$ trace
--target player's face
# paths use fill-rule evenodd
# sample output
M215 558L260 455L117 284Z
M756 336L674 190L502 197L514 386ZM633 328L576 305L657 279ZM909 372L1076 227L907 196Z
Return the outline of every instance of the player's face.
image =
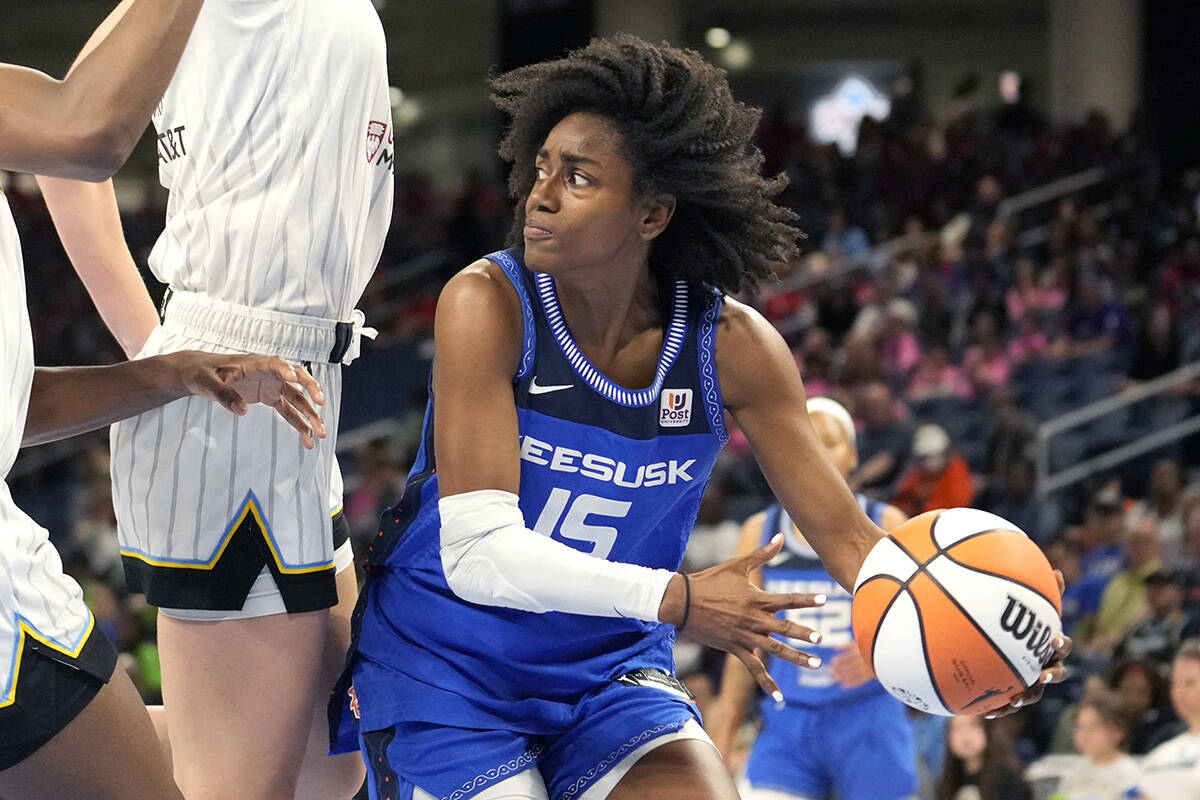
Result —
M531 269L556 275L587 265L611 265L621 263L629 256L647 257L648 245L639 235L639 212L644 206L633 198L633 166L622 151L622 137L610 122L596 113L578 112L564 118L551 130L535 158L536 178L525 205L526 217L524 230L525 260Z
M969 760L981 757L986 747L987 740L986 733L981 719L973 716L956 716L949 719L947 733L947 741L950 751L960 759Z
M1101 758L1109 756L1118 750L1122 735L1120 729L1105 720L1094 708L1084 706L1077 714L1074 727L1074 744L1081 754L1094 758Z
M853 470L857 463L857 453L844 427L834 418L829 414L818 412L809 416L823 446L840 473L845 477Z
M1177 658L1173 664L1171 678L1171 700L1178 714L1194 728L1200 724L1200 662L1190 658Z

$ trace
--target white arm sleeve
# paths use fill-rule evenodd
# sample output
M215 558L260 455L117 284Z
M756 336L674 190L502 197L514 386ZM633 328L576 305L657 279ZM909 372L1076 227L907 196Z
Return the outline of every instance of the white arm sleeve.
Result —
M527 528L515 494L498 490L479 490L439 499L441 558L448 585L458 597L477 604L501 606L536 612L558 611L596 616L635 618L658 622L658 610L673 572L592 557Z

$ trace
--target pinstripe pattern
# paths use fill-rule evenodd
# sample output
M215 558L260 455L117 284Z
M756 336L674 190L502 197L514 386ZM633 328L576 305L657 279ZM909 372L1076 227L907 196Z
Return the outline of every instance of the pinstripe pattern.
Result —
M23 641L31 635L45 646L71 656L77 655L93 626L92 616L83 602L81 587L63 573L60 560L45 531L16 506L5 482L0 481L0 708L12 702L20 668L18 657ZM0 192L0 293L0 479L8 475L20 447L33 377L33 352L31 331L25 301L25 285L19 240L6 197Z
M153 119L159 133L181 131L183 145L167 159L160 150L160 179L170 192L165 228L150 257L151 270L178 293L239 308L346 321L375 268L391 216L392 178L388 165L368 162L368 123L391 121L383 32L371 0L209 0L202 10L177 71ZM255 407L242 419L199 399L182 400L112 427L114 497L122 550L127 556L169 564L197 563L212 554L252 493L281 563L319 564L331 559L329 505L341 500L330 496L334 438L340 395L340 370L318 353L295 360L314 360L312 371L328 397L323 412L331 435L313 451L303 449L296 434L270 409ZM172 318L154 332L141 356L192 348L215 352L254 350L296 358L295 349L312 345L266 334L277 323L267 319L241 328L236 317L200 303L200 313ZM234 329L249 338L235 342Z

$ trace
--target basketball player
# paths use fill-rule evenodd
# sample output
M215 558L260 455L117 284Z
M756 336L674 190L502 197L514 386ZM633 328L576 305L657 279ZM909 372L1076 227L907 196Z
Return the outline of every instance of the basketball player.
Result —
M308 365L325 392L324 420L331 436L310 452L296 446L272 416L254 409L244 418L225 419L186 399L115 426L112 432L114 498L127 583L160 609L158 630L166 724L177 782L188 798L347 798L360 788L364 771L358 758L329 758L324 706L349 642L349 614L357 594L334 460L342 365L356 357L364 319L353 308L375 267L390 219L392 196L392 134L383 31L371 0L211 0L205 6L155 117L161 182L170 190L165 230L150 256L151 270L170 287L160 325L123 242L111 187L42 182L62 240L106 321L130 355L141 357L182 349L273 354Z
M0 665L0 797L26 799L84 797L102 800L158 800L180 798L139 695L124 670L116 670L116 649L96 627L78 584L65 574L47 533L14 504L6 483L0 483ZM0 363L0 475L7 476L20 446L74 435L188 395L215 401L239 415L254 401L270 404L303 434L304 447L313 447L313 434L325 435L319 414L289 381L299 382L320 401L316 385L304 370L293 369L280 359L180 352L132 364L87 368L35 369L20 244L6 197L0 192ZM119 167L137 141L184 48L202 0L137 0L109 38L62 81L16 66L0 65L0 169L101 179Z
M763 726L746 767L747 788L742 789L743 800L824 800L834 794L841 800L897 800L915 795L917 787L915 738L905 705L884 690L854 644L851 623L851 595L832 579L782 507L776 504L747 520L737 554L751 553L778 533L784 534L784 548L779 558L765 564L749 577L769 592L801 591L826 593L828 600L823 608L788 613L790 619L819 631L823 641L814 651L823 661L816 671L800 670L786 660L773 665L785 699L781 706L770 699L762 705ZM726 661L720 692L704 722L720 752L730 757L734 739L754 690L754 680L739 661L730 656ZM843 477L857 466L856 434L852 418L844 407L830 398L816 397L807 402L810 419L827 454ZM856 493L855 500L872 521L889 531L907 519L897 508Z
M813 594L769 594L752 585L746 575L781 552L782 536L754 552L689 576L676 573L706 482L726 435L725 410L744 431L775 491L839 583L848 588L881 531L868 519L823 451L808 420L802 384L785 342L758 313L722 294L770 275L770 263L795 255L793 215L770 200L782 182L760 178L761 155L749 142L759 113L734 101L723 74L693 53L622 36L593 43L567 58L518 69L493 81L496 100L512 121L499 153L514 163L509 186L518 202L512 240L525 244L474 263L447 282L435 323L436 354L423 443L401 501L388 512L368 558L369 581L356 613L356 640L330 708L335 750L362 748L372 798L656 798L737 798L732 781L702 729L687 689L674 677L671 650L677 629L740 657L764 689L783 699L757 651L810 668L815 663L771 634L809 642L810 628L774 616L781 609L820 605Z

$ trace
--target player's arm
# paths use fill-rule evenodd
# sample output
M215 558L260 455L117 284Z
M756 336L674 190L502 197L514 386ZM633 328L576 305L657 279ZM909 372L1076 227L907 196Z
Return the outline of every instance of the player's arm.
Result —
M865 516L841 475L829 459L808 417L805 392L795 362L781 336L764 318L748 306L727 299L719 328L716 355L719 378L725 405L748 438L759 465L776 495L834 579L852 593L859 568L883 532Z
M111 178L98 183L38 176L38 181L58 234L70 259L107 326L129 358L137 354L158 322L156 311L126 243ZM124 0L92 34L68 74L68 80L73 79L75 72L113 31L129 9L132 0Z
M733 754L733 746L747 708L755 693L756 683L754 677L740 659L732 655L727 655L717 696L704 715L705 728L727 763ZM753 553L759 545L766 514L761 512L750 517L743 525L736 555L745 556ZM754 569L748 577L755 586L762 587L761 569Z
M45 368L35 369L21 446L30 446L77 435L138 414L180 398L193 395L218 402L234 414L245 415L248 404L261 403L272 407L299 432L306 447L313 448L314 437L325 438L326 432L320 415L312 403L325 404L318 383L301 367L290 365L278 357L219 354L184 351L109 366Z
M118 9L107 36L61 82L35 70L0 64L0 169L100 181L112 175L126 160L144 130L173 73L187 41L203 0L125 0Z

